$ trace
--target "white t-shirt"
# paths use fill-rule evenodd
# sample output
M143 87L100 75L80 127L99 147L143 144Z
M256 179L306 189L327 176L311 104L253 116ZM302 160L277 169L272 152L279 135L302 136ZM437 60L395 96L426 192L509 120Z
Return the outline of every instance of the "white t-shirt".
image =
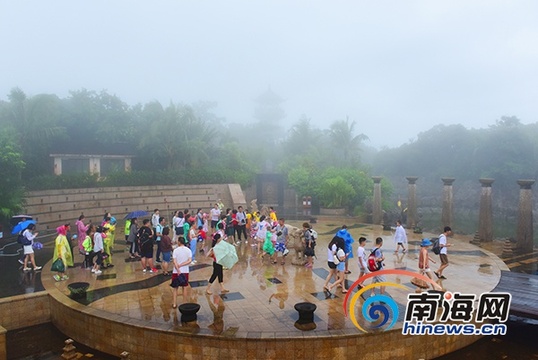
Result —
M328 262L334 262L334 253L336 253L337 249L337 248L336 244L332 244L334 245L329 249L328 247Z
M173 252L174 265L173 269L173 273L178 273L176 266L175 268L175 263L180 264L184 263L188 261L188 264L180 267L180 273L189 273L189 266L190 262L192 259L192 254L191 249L185 246L178 246Z
M258 228L256 236L260 239L261 239L265 240L267 229L268 223L264 220L258 223Z
M447 239L444 233L439 235L439 245L443 245L440 250L440 254L447 254L447 249L446 245L447 243Z
M367 260L365 252L365 248L361 246L359 246L357 252L357 256L359 264L359 268L366 270L367 270Z
M220 217L221 211L218 209L212 208L210 212L211 216L211 220L214 221L218 221Z

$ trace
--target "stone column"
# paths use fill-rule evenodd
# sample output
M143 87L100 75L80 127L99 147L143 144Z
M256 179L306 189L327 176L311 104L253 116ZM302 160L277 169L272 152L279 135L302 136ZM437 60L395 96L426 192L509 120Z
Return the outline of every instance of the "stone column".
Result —
M418 219L417 212L416 186L416 181L419 177L409 177L411 176L405 178L408 180L408 195L407 218L407 225L406 223L408 229L414 229L415 226L417 226Z
M491 186L495 179L487 178L482 178L478 180L482 184L480 202L479 225L478 233L480 242L490 242L493 240L492 219L492 190Z
M446 226L452 227L453 217L453 189L452 185L456 178L440 178L443 182L444 186L443 191L442 216L441 221L442 221L441 228L442 229Z
M516 181L520 186L520 194L518 212L517 239L517 248L518 252L533 252L533 212L532 186L535 182L535 180L531 180L526 179Z
M381 185L380 183L382 179L382 176L372 176L372 178L374 182L374 186L373 209L373 215L372 220L373 224L377 225L381 224L383 219L381 201Z

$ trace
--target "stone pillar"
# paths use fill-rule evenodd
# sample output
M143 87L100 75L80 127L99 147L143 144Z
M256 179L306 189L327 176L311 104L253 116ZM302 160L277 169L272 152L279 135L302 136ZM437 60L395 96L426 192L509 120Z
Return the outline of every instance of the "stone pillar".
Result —
M517 251L524 253L533 251L533 212L532 186L535 182L535 180L518 180L517 182L520 186L520 194L518 212L517 239Z
M453 189L452 185L456 178L441 178L444 184L443 193L442 213L441 222L442 220L441 229L442 229L446 226L452 227L453 217Z
M414 229L415 226L417 226L418 219L417 212L416 186L416 181L419 177L405 177L408 181L408 195L407 218L407 225L406 223L408 229Z
M124 161L124 171L129 172L131 171L131 167L132 159L130 158L125 158Z
M482 184L480 201L479 224L478 234L479 236L480 242L490 242L493 240L492 209L492 190L491 186L495 179L487 178L482 178L478 180Z
M372 176L372 178L374 182L374 187L373 208L373 212L372 223L376 225L378 225L382 223L383 218L381 202L381 185L380 183L382 179L382 176Z
M62 173L62 158L60 157L54 157L54 174L57 175L61 175Z
M91 157L89 161L89 168L90 174L95 174L99 175L100 173L100 158L95 157Z

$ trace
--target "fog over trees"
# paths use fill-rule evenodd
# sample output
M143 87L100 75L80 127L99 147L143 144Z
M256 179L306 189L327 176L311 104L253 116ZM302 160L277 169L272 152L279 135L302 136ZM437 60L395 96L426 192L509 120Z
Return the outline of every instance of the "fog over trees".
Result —
M14 88L0 105L0 130L2 173L10 176L3 176L1 196L4 218L17 209L14 199L22 198L22 190L66 187L236 182L247 188L253 184L255 173L283 173L300 196L312 193L322 206L344 206L356 214L368 212L372 189L371 175L383 176L384 209L388 212L396 212L396 200L407 201L407 176L418 176L417 188L420 208L439 208L442 188L441 177L455 177L455 200L459 209L477 211L480 189L478 179L482 177L494 178L494 202L497 213L510 218L516 215L518 189L516 179L537 177L538 124L524 125L515 115L492 120L492 125L482 129L469 129L461 125L437 125L417 135L416 140L397 147L377 149L368 146L368 135L360 130L365 119L352 119L344 114L338 119L327 119L326 128L314 126L307 114L295 119L287 132L282 124L283 112L278 95L269 89L254 100L257 105L253 123L242 124L217 116L214 112L214 103L201 101L194 104L149 102L142 104L128 104L119 97L105 91L73 90L65 99L52 94L27 95L22 89ZM126 174L120 169L101 179L87 174L54 176L51 153L59 149L69 149L87 153L94 151L113 154L120 149L134 155L131 174Z

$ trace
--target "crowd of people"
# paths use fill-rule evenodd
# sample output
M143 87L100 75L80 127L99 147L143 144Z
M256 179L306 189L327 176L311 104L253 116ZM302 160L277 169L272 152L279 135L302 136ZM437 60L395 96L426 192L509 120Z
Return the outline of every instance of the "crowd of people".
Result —
M278 218L274 209L270 208L267 215L262 215L258 212L246 212L241 205L237 209L225 208L220 200L206 213L199 209L194 213L187 209L175 211L170 222L156 208L150 217L140 220L135 217L127 219L124 232L130 260L140 261L142 273L158 273L160 268L164 276L172 276L170 285L173 289L173 306L177 307L177 297L181 288L184 296L189 283L189 267L197 264L199 255L212 258L213 271L205 293L211 296L213 281L218 280L221 294L229 291L224 287L223 266L217 260L213 248L223 240L237 247L243 243L252 246L260 258L268 258L271 263L285 265L290 235L284 218ZM71 239L76 241L75 249L85 258L81 266L97 275L101 274L103 269L113 267L113 250L115 246L116 219L107 211L99 224L85 221L85 216L81 214L75 224L76 229ZM347 293L345 277L351 273L348 268L349 260L353 258L353 238L344 224L334 235L327 247L327 261L329 272L323 287L324 291L332 295L336 288L340 288L343 294ZM69 223L58 226L54 245L53 278L57 281L68 280L66 269L74 266L74 256L70 241L71 228ZM357 279L372 271L368 264L368 256L373 254L377 270L383 269L385 257L382 252L383 239L378 237L370 254L365 251L367 239L361 236L358 241L357 260L360 270ZM305 267L312 270L318 233L306 221L302 226L302 239L304 246ZM419 255L419 272L432 278L429 263L435 261L428 255L428 247L433 244L426 238L421 244ZM447 227L441 236L441 267L434 274L439 278L445 278L442 272L448 266L447 249L450 245L445 239L451 234L451 229ZM394 238L397 254L400 247L405 254L407 250L407 236L401 222L397 220ZM42 269L36 265L32 245L24 245L23 271L30 271L29 264L36 270ZM22 233L32 244L37 235L34 224L30 224ZM385 282L384 276L373 276L373 283ZM379 291L383 294L385 289L380 286Z

